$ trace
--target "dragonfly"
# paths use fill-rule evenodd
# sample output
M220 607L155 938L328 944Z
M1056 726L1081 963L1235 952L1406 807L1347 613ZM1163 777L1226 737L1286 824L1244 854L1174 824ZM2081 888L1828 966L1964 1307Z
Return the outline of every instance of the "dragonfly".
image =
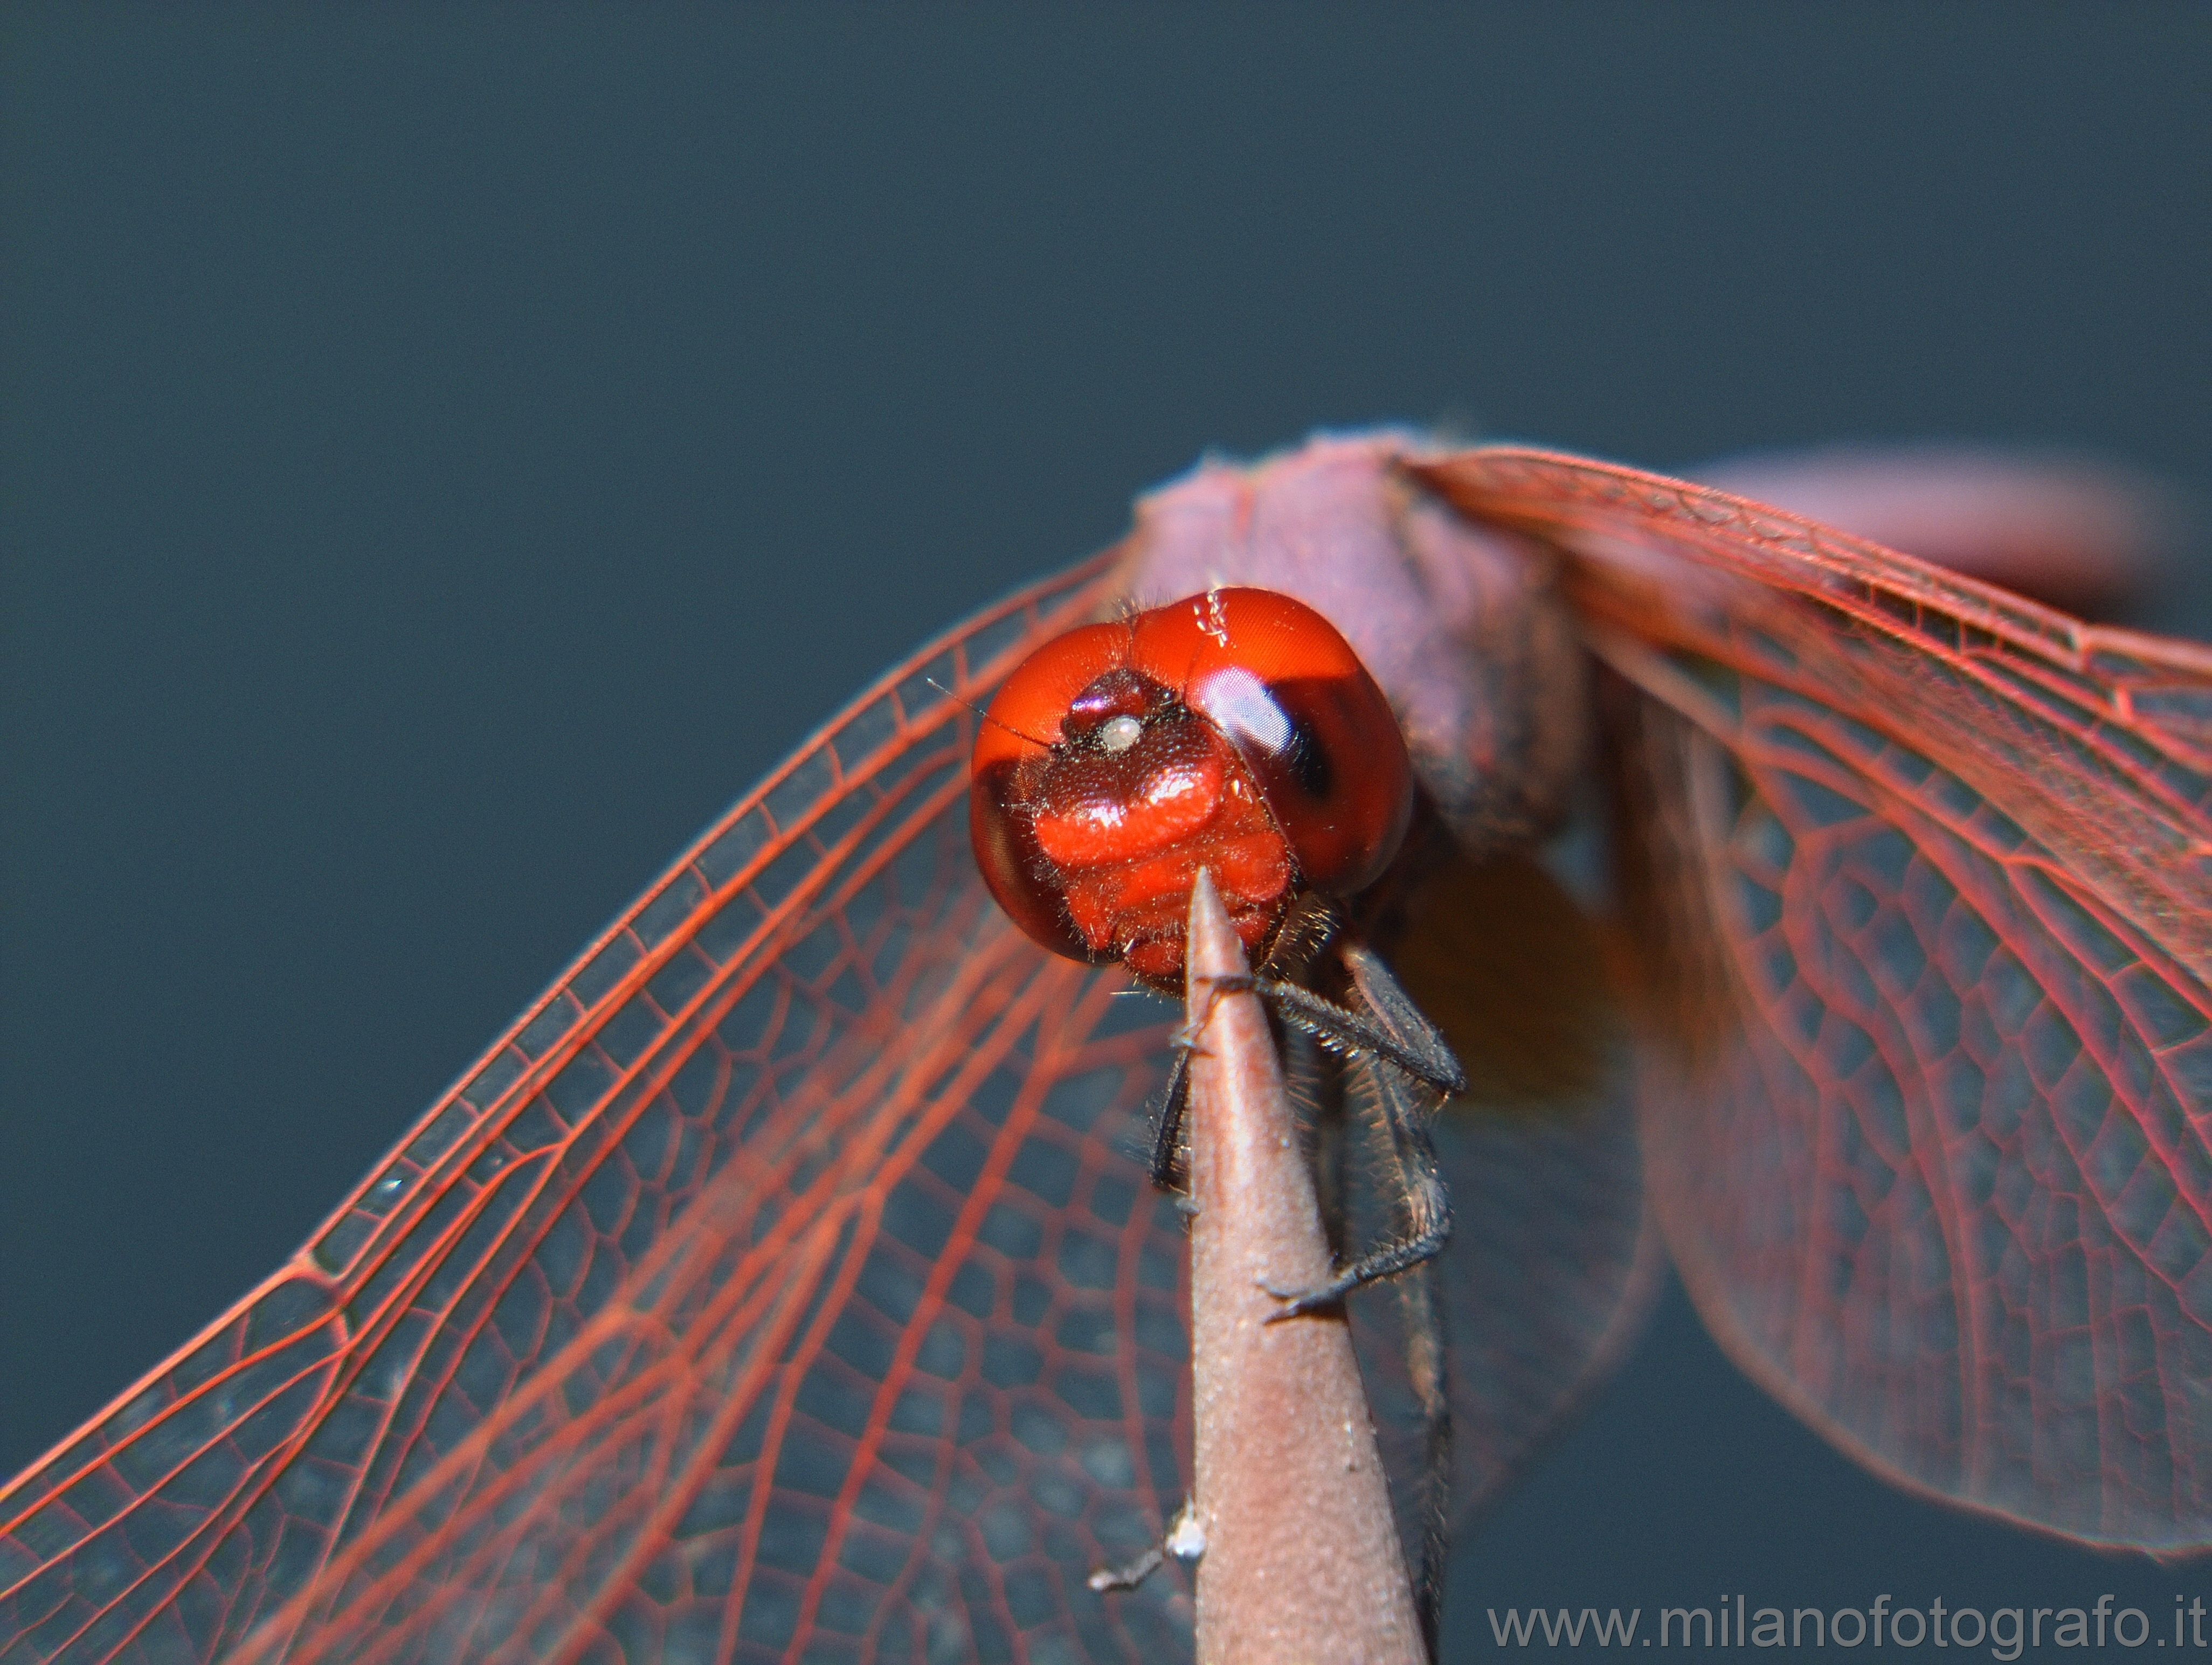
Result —
M1148 1179L1149 1122L1179 1012L1033 941L992 904L970 854L967 802L980 709L1040 643L1141 602L1241 583L1292 594L1338 627L1391 699L1440 845L1390 963L1464 1060L1470 1085L1433 1130L1459 1225L1435 1276L1450 1317L1457 1508L1494 1498L1627 1352L1669 1263L1737 1363L1841 1449L1902 1486L2051 1533L2172 1555L2212 1544L2212 651L2101 626L1741 496L1592 460L1516 447L1448 448L1398 432L1324 437L1249 468L1214 462L1144 499L1127 541L984 611L890 673L696 841L398 1142L290 1262L0 1494L0 1660L1176 1658L1190 1650L1188 1587L1172 1575L1102 1595L1088 1577L1155 1544L1189 1488L1186 1221ZM1415 1472L1419 1428L1393 1304L1354 1296L1351 1311L1391 1473ZM1387 1208L1386 1187L1351 1184L1345 1210Z

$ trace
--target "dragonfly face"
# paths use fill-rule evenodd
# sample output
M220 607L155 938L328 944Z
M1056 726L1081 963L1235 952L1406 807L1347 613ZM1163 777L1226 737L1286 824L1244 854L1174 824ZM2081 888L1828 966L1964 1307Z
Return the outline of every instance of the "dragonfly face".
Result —
M1174 992L1184 970L1181 934L1197 868L1212 871L1249 957L1264 962L1302 894L1354 896L1378 879L1401 849L1412 814L1413 778L1395 716L1343 638L1313 609L1274 591L1222 587L1114 624L1083 627L1043 645L1015 669L987 711L974 761L969 814L978 864L1000 906L1043 946L1087 961L1118 960L1149 984Z
M1216 571L1148 570L1151 535L986 614L888 679L699 842L369 1177L295 1262L9 1493L0 1630L27 1657L797 1656L810 1650L1158 1658L1188 1643L1173 1584L1098 1601L1084 1577L1148 1541L1180 1501L1188 1447L1178 1220L1145 1186L1140 1107L1160 1078L1164 1023L1113 974L1051 957L1004 919L974 870L965 808L975 710L1036 643L1116 609L1238 582L1268 494L1225 470L1150 512L1221 516ZM1798 523L1646 475L1531 453L1421 454L1389 438L1324 450L1274 480L1333 506L1323 473L1365 470L1386 515L1291 560L1272 579L1342 628L1398 711L1422 784L1473 857L1449 869L1433 958L1494 972L1478 1014L1553 978L1590 1018L1540 1046L1515 1022L1468 1063L1481 1103L1446 1142L1465 1233L1449 1252L1466 1496L1479 1500L1624 1349L1667 1248L1731 1352L1845 1449L1908 1484L2092 1541L2184 1549L2203 1543L2204 1175L2206 656L2181 645L2087 628ZM1550 878L1529 850L1593 778L1610 817L1601 882ZM1329 590L1358 537L1384 550L1374 616ZM1498 552L1477 570L1454 564L1449 536ZM1377 1367L1387 1445L1396 1385Z

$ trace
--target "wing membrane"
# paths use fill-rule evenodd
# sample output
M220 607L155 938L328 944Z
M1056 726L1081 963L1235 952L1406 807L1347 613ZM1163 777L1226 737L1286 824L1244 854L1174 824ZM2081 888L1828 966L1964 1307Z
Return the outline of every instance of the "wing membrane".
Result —
M1030 947L985 903L968 859L962 802L972 699L1045 634L1106 608L1116 588L1102 560L988 613L863 701L690 851L424 1119L292 1263L0 1498L0 1650L7 1659L456 1658L992 1657L1045 1646L1091 1659L1181 1656L1189 1615L1176 1580L1103 1602L1077 1585L1147 1541L1181 1498L1188 1432L1181 1229L1132 1156L1162 1056L1160 1014ZM2212 1537L2212 1224L2207 1141L2212 655L2063 616L1723 494L1542 453L1486 451L1421 466L1468 512L1542 533L1572 553L1565 579L1609 684L1624 896L1654 1002L1640 1065L1640 1160L1612 1077L1550 1092L1510 1081L1442 1135L1463 1220L1448 1261L1464 1498L1488 1496L1633 1337L1656 1267L1641 1187L1716 1332L1777 1393L1874 1465L1939 1493L2095 1541L2187 1548ZM1393 1325L1376 1305L1360 1326L1389 1437Z
M1595 648L1617 675L1609 697L1626 883L1656 1020L1646 1049L1641 1124L1655 1208L1702 1312L1741 1363L1847 1450L1910 1485L2089 1541L2178 1551L2212 1543L2212 994L2206 988L2212 655L2191 645L2090 627L1835 533L1692 487L1537 453L1470 454L1433 471L1463 509L1542 533L1571 553L1568 582Z
M822 1313L871 1261L853 1234L838 1248L815 1215L890 1149L934 1151L904 1113L955 1102L954 1085L919 1081L904 1020L942 1008L948 959L991 933L958 828L972 693L986 689L1032 644L1103 604L1096 562L986 615L862 703L704 838L423 1121L300 1256L185 1351L10 1488L0 1519L0 1638L8 1658L217 1658L318 1578L349 1577L403 1541L416 1486L450 1498L464 1470L489 1512L509 1508L547 1473L494 1483L516 1441L562 1445L563 1417L597 1429L690 1366L768 1371L775 1346L804 1347L805 1303ZM1082 1054L1077 1030L1040 1054L1003 979L934 1038L946 1057L961 1035L1000 1068L969 1082L978 1102L1027 1071L1064 1111L1084 1093L1103 1149L1147 1087L1133 1038L1114 1057ZM1155 1435L1091 1490L1146 1488L1177 1410L1152 1390L1115 1425ZM738 1254L753 1308L668 1307L672 1290L701 1291L702 1258ZM1126 1190L1121 1232L1145 1241L1152 1206L1117 1150L1097 1183ZM852 1098L890 1057L908 1066L873 1117L850 1117ZM684 1330L659 1356L625 1315L647 1313ZM1102 1318L1090 1339L1132 1335L1139 1285L1130 1277L1116 1332ZM1171 1352L1180 1335L1171 1280L1153 1340ZM1079 1082L1038 1072L1037 1056L1092 1069ZM563 1494L570 1508L595 1508L614 1480ZM641 1384L599 1406L592 1384L602 1377ZM568 1395L530 1388L558 1360ZM1114 1293L1073 1285L1090 1308L1114 1306ZM999 1299L1034 1299L1003 1270ZM1164 1512L1147 1492L1138 1542ZM1127 1071L1121 1094L1097 1072Z
M1157 1023L1116 1023L1113 981L1036 953L963 880L967 929L936 929L901 961L902 984L868 1003L896 1026L855 1030L811 1065L678 1226L664 1234L605 1311L350 1547L306 1603L296 1658L775 1657L798 1637L895 1656L955 1645L962 1656L1066 1626L1087 1571L1145 1542L1181 1495L1184 1369L1179 1222L1128 1170L1163 1041ZM1121 1638L1104 1656L1140 1655L1173 1632L1174 1589L1115 1612ZM245 1657L279 1657L283 1624L263 1631Z
M1695 486L1581 459L1502 450L1471 452L1420 469L1467 512L1562 539L1577 554L1566 583L1583 616L1622 633L1694 651L1794 689L1877 727L1908 728L1917 746L2023 826L2061 862L2206 977L2212 956L2212 649L2084 623L2025 599L1790 515Z
M1182 1497L1188 1427L1182 1227L1143 1178L1141 1111L1164 1065L1161 1009L1112 997L1123 979L1048 960L985 902L966 848L963 796L973 702L1044 636L1111 608L1116 582L1104 557L981 616L871 693L702 839L419 1123L290 1264L0 1497L0 1658L30 1660L562 1658L1000 1657L1025 1650L1107 1660L1182 1657L1190 1646L1187 1586L1172 1576L1106 1601L1079 1587L1089 1571L1148 1543ZM1455 1384L1464 1500L1490 1496L1634 1335L1656 1265L1623 1108L1608 1087L1551 1095L1509 1083L1443 1135L1443 1156L1469 1219L1443 1271L1462 1335ZM1369 1365L1387 1397L1395 1336L1384 1309L1362 1322Z

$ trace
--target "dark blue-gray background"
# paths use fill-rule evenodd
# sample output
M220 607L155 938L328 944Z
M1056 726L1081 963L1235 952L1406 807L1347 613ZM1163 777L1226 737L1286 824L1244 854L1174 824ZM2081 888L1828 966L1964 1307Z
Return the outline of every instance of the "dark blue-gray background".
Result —
M1659 466L1779 442L1935 434L2086 444L2198 488L2212 484L2212 15L2202 9L1620 7L1478 9L600 11L319 14L13 9L1 24L5 879L0 1064L0 1473L30 1461L278 1262L459 1068L702 823L919 639L1117 534L1129 495L1214 446L1263 448L1322 424L1437 418ZM1594 1414L1468 1547L1451 1595L1465 1650L1490 1648L1486 1606L1750 1603L2068 1605L2112 1589L2169 1634L2172 1595L2212 1582L2067 1549L1905 1499L1832 1454L1723 1361L1678 1296ZM2193 607L2148 620L2212 634L2202 579Z

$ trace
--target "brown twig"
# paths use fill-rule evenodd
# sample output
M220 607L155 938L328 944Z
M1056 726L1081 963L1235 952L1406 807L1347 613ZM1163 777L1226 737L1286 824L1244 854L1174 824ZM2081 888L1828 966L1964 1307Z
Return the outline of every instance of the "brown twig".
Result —
M1264 1287L1303 1288L1326 1283L1333 1268L1265 1013L1254 995L1216 993L1212 980L1244 973L1247 961L1209 875L1200 874L1189 916L1188 1008L1193 1037L1188 1122L1195 1219L1192 1229L1196 1523L1206 1544L1196 1572L1197 1655L1201 1665L1243 1662L1367 1662L1425 1665L1411 1588L1347 1323L1340 1311L1270 1323L1284 1305Z

